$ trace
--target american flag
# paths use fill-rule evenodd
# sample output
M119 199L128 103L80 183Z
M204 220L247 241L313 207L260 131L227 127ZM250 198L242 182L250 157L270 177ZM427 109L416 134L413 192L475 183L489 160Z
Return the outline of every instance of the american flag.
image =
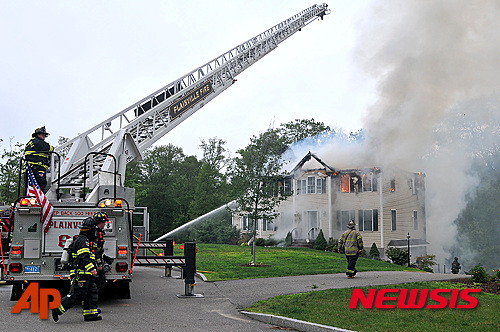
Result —
M42 207L41 221L43 225L44 232L47 233L49 228L50 223L52 219L53 212L53 208L49 201L46 197L43 192L40 188L28 163L27 167L28 185L27 196L36 197L38 205Z

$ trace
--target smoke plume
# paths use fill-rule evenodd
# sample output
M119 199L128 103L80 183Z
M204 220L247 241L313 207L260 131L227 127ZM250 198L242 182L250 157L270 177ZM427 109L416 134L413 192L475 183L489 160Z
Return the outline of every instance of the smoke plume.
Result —
M438 263L450 266L448 250L458 239L454 222L465 206L467 195L473 195L479 181L471 170L473 159L499 150L500 96L500 3L496 1L403 1L375 2L359 21L359 34L355 56L357 61L369 77L376 82L376 101L366 112L363 121L366 137L364 144L346 144L345 134L320 145L295 144L292 148L299 159L309 150L313 151L328 164L336 168L354 168L376 166L389 168L394 167L413 172L423 171L426 175L426 204L428 252L437 255ZM463 253L475 254L464 248Z
M393 165L410 171L421 170L426 173L427 213L427 238L431 245L429 252L436 254L442 264L447 256L446 249L450 247L457 238L456 229L453 222L464 207L466 195L472 193L479 181L469 172L472 160L479 152L498 147L499 106L500 68L497 63L500 56L500 4L496 1L415 1L377 1L363 21L356 56L366 73L377 82L377 101L366 113L363 124L367 132L367 151L376 165Z

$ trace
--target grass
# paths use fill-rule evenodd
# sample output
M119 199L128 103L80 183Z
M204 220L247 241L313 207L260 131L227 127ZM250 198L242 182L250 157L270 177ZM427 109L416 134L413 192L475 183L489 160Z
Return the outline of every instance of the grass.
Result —
M209 281L274 277L300 275L324 274L333 273L345 273L347 263L344 255L336 253L320 251L311 249L297 248L257 247L256 254L256 264L268 265L264 267L241 266L250 263L252 258L251 248L247 246L242 246L207 244L197 244L198 248L197 259L197 270L203 273ZM386 262L360 258L356 267L359 271L395 271L408 270L408 268Z
M449 308L441 309L365 309L359 303L357 309L349 309L349 305L352 294L352 289L334 289L297 294L280 296L267 300L258 302L244 310L281 316L357 331L457 331L498 331L500 327L500 296L484 293L474 294L480 303L473 309L453 309ZM420 289L424 288L429 289L439 288L444 289L460 288L466 285L441 282L419 282L405 284L370 287L378 289L395 288ZM428 304L437 304L433 301L428 299ZM369 288L362 288L366 295ZM394 304L394 302L385 302L385 304Z
M366 309L359 305L357 309L348 309L352 293L352 289L334 289L289 295L285 295L258 302L244 310L281 316L358 331L500 331L500 296L482 293L473 295L479 299L479 306L474 309L387 309ZM203 273L210 281L287 276L310 274L344 273L347 265L344 255L308 249L294 248L257 247L255 263L269 265L265 267L256 267L242 266L252 261L251 248L247 246L241 246L206 244L197 244L197 270ZM420 271L386 262L360 258L356 266L359 271L399 271L403 270ZM466 287L466 285L442 282L420 282L416 283L372 287L379 289L392 288L427 289L442 288L449 289ZM182 256L184 252L177 247L174 254ZM368 288L363 288L367 295Z

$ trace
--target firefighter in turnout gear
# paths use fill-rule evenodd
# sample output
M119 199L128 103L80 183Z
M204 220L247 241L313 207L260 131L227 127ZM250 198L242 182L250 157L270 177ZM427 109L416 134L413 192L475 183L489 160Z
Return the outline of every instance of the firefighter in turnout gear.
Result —
M73 255L73 266L70 272L72 279L72 283L70 291L67 296L61 300L61 305L56 309L52 309L52 318L57 322L62 314L77 304L82 304L83 310L84 321L95 321L103 319L98 315L99 311L97 307L98 295L98 291L95 281L95 276L97 276L97 265L95 261L95 256L92 250L92 246L91 242L95 240L96 228L93 218L89 217L84 220L80 227L80 232L73 244L72 257Z
M31 168L38 184L41 190L45 192L47 186L46 173L50 165L49 159L50 157L50 153L55 149L51 145L45 142L46 137L51 134L47 133L45 127L41 127L36 129L32 135L32 139L26 144L25 151L25 159Z
M348 278L354 278L357 272L355 268L356 263L359 256L363 249L363 242L361 234L355 229L356 224L355 224L354 220L350 220L347 226L348 230L344 232L339 241L339 247L338 252L340 253L344 250L348 264L346 274Z
M108 256L104 254L104 246L105 242L104 235L105 233L104 228L106 224L109 220L106 213L99 212L93 215L96 226L96 239L93 243L93 249L97 265L98 278L96 278L96 281L98 289L103 289L106 283L106 278L105 273L110 270L110 265L114 260Z

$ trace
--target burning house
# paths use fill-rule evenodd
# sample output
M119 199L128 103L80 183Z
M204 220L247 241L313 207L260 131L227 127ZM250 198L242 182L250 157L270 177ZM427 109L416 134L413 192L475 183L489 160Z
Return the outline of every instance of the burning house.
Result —
M344 231L349 220L354 220L363 237L367 250L374 242L379 249L390 247L408 248L408 233L410 237L411 254L413 258L427 254L426 245L425 190L425 176L421 173L412 173L400 170L384 169L373 167L354 169L336 169L326 164L314 154L310 152L293 168L290 175L284 179L284 191L292 196L279 205L280 217L273 221L259 220L257 224L257 233L259 237L266 238L273 236L284 239L290 231L294 244L312 244L322 229L325 238L339 239ZM247 216L241 216L234 214L232 223L244 232L253 230Z

